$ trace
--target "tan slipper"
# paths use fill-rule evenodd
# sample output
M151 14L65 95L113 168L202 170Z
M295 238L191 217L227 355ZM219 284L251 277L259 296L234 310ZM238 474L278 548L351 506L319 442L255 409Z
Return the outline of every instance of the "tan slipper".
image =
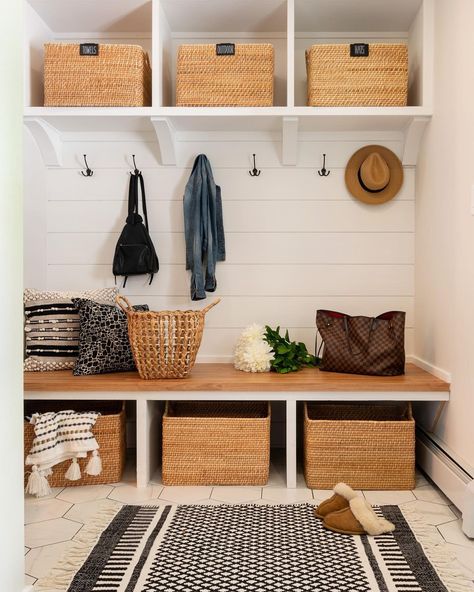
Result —
M336 485L333 490L334 491L334 495L317 506L314 511L316 517L322 519L329 514L349 507L350 500L357 497L357 493L354 492L351 487L346 484L341 482Z
M365 534L372 535L381 535L395 530L395 526L390 522L384 518L378 516L368 502L363 497L355 497L349 501L349 506L340 510L331 513L325 516L323 524L326 528L336 533L354 535L361 535Z

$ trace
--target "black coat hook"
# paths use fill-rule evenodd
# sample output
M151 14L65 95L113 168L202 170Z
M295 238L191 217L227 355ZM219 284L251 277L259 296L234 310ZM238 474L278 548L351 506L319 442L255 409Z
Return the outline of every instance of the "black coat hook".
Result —
M85 171L81 171L81 174L85 177L89 177L93 176L94 172L90 169L88 163L87 164L86 154L83 155L86 168L86 170Z
M250 175L254 177L260 175L261 171L256 168L256 156L257 155L253 154L253 169L250 171L249 172Z
M133 162L134 168L134 172L129 174L138 174L140 172L137 167L135 159L135 155L132 155Z
M318 172L319 175L325 177L329 176L330 172L330 171L326 169L325 165L326 161L326 154L323 154L323 166Z

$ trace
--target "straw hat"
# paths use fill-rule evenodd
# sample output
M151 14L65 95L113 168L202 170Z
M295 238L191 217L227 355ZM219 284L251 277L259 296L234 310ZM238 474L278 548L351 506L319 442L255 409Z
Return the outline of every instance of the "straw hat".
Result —
M399 158L390 150L380 145L371 145L362 148L353 154L346 167L345 180L347 188L352 195L364 203L375 205L384 203L395 197L403 184L403 168Z

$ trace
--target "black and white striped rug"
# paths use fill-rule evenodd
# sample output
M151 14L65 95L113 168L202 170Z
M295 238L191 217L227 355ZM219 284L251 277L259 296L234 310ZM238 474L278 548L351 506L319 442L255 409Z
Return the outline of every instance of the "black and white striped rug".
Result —
M421 519L397 506L383 506L375 510L397 526L393 533L374 537L341 535L327 531L313 513L313 506L308 504L291 505L230 505L126 506L100 516L97 522L87 527L59 566L36 587L40 590L78 592L405 592L435 592L471 590L469 581L458 574L439 539L434 536L433 528L423 523Z

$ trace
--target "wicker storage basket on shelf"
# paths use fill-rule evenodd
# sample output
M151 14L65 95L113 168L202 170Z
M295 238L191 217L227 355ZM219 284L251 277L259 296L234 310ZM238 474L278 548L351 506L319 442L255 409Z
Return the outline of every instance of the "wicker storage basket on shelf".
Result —
M151 70L148 56L139 45L98 44L98 55L81 55L80 44L56 43L49 43L44 45L44 106L89 106L134 107L151 105Z
M268 403L256 402L223 402L183 401L167 403L163 421L162 479L164 485L263 485L268 481L270 452L270 407Z
M53 472L48 481L51 487L60 487L116 483L121 480L126 458L125 407L124 402L106 401L73 401L69 402L61 401L27 401L25 407L25 417L37 412L41 413L71 409L78 411L97 411L101 413L94 426L92 431L99 445L99 453L102 460L103 469L100 475L94 476L85 474L85 468L89 459L78 459L82 477L77 481L72 481L65 479L65 474L70 465L70 460L64 462L53 467ZM34 426L25 420L24 425L24 443L25 459L31 448L34 437ZM25 465L25 486L27 479L27 474L31 467Z
M137 369L142 379L175 378L185 378L193 367L201 342L204 326L205 314L221 300L216 300L201 310L182 310L153 312L155 311L141 312L134 311L129 301L124 297L119 295L116 299L117 303L127 315L130 344Z
M251 106L260 107L273 105L274 47L270 44L196 44L180 46L177 59L176 106L231 106L236 107ZM225 50L229 46L236 49L234 55L229 55ZM219 55L219 46L225 46L223 55Z
M307 487L318 489L330 489L338 482L342 481L357 489L398 490L415 488L415 423L412 416L410 404L385 404L306 403L304 422L304 470Z
M306 53L308 106L407 106L408 68L408 52L406 44L395 44L373 43L368 46L368 56L351 56L351 44L313 45Z

